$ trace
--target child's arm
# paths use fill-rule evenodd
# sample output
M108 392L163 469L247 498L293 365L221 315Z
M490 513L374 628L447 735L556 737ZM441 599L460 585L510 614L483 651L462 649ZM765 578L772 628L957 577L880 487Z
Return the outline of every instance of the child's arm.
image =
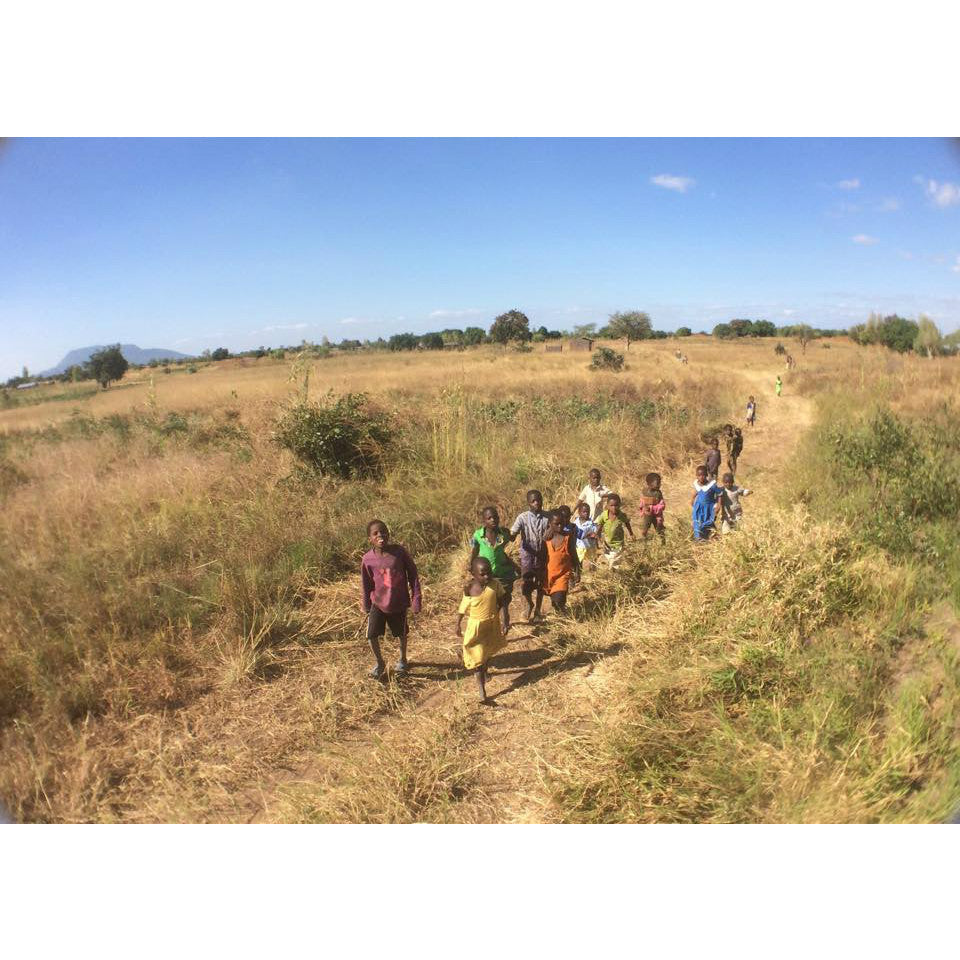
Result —
M635 540L636 538L631 526L629 519L628 520L626 516L622 516L622 521L625 527L630 534L631 538Z
M472 570L473 563L477 558L479 554L479 545L474 538L471 543L473 544L471 554L468 563L468 571Z
M371 608L371 596L374 589L374 581L372 572L365 563L361 563L361 596L362 606L365 613L369 613Z
M409 586L411 591L411 613L419 613L421 610L421 604L422 600L421 589L417 568L409 552L404 549L403 560Z
M462 633L461 626L464 614L458 612L457 617L455 630L458 637L462 638Z
M520 517L519 514L509 531L509 538L511 542L515 541L521 530Z
M575 532L567 538L567 545L568 553L571 558L573 569L573 583L579 582L581 575L581 565L579 557L577 553L576 544L577 538Z

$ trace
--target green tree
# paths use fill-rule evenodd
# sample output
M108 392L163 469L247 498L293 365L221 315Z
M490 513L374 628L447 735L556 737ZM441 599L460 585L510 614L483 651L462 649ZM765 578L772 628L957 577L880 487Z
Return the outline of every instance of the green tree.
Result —
M482 328L474 327L467 327L463 333L463 344L470 346L477 345L483 343L486 338L486 333Z
M595 338L597 335L596 331L597 323L591 323L576 325L573 327L572 334L573 338Z
M440 350L444 349L444 340L442 334L434 332L423 334L419 339L419 344L423 349Z
M528 317L519 310L514 309L500 315L493 321L489 334L492 341L506 345L510 341L524 342L531 339Z
M753 321L753 335L760 337L772 337L776 335L777 331L776 327L772 322L765 320Z
M722 339L729 339L737 336L729 323L720 323L715 326L712 332L712 336Z
M808 342L815 337L815 332L812 327L806 324L801 324L796 326L795 330L795 334L801 346L802 351L805 352L806 348Z
M748 319L733 319L728 324L732 336L737 337L752 335L754 332L753 322Z
M680 326L676 331L675 335L678 337L687 337L692 335L692 329L686 326Z
M943 339L937 326L929 317L921 314L917 321L918 329L913 346L915 352L932 357L943 352Z
M390 350L395 351L411 350L415 349L418 343L418 337L411 333L400 333L389 337L388 346Z
M86 365L91 377L97 381L105 390L110 383L121 379L129 367L129 363L123 355L119 344L103 349L92 354Z
M648 338L652 336L652 324L648 314L641 311L631 311L610 313L605 335L615 339L625 339L628 351L631 342Z
M219 347L212 351L210 356L212 360L217 361L229 358L230 354L229 350L224 347Z

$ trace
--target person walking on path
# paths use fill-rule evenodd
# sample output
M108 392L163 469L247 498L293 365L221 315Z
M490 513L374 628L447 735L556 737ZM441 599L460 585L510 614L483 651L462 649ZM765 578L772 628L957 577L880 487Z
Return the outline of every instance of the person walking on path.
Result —
M472 564L472 580L465 586L457 615L456 634L462 641L463 662L466 669L475 671L480 702L489 703L485 687L487 665L491 657L506 645L500 614L505 597L500 581L493 577L490 561L484 557L477 557ZM468 616L466 631L462 631L463 616Z
M781 396L782 388L782 381L780 375L778 374L776 379L775 386L776 393L779 398Z

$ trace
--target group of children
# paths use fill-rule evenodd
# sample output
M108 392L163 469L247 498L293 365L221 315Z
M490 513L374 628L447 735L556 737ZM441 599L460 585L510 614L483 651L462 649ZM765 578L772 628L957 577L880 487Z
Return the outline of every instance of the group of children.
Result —
M549 595L554 612L565 614L569 590L579 582L584 569L595 569L601 559L614 569L623 556L627 535L638 540L618 494L604 486L599 469L593 469L575 504L576 517L567 505L544 511L542 492L534 489L527 492L527 510L518 515L509 529L501 526L499 512L494 505L482 509L481 524L471 536L470 580L464 587L456 622L456 634L462 641L464 666L475 672L480 700L486 702L486 676L488 660L506 645L510 622L510 602L519 579L528 623L541 620L543 596ZM390 542L387 524L373 519L366 528L371 548L364 554L361 565L362 603L367 616L367 637L376 662L369 676L379 680L387 675L379 641L388 627L399 642L400 656L393 670L396 677L407 673L407 611L420 612L421 588L416 565L405 547ZM726 472L716 484L720 463L719 440L713 439L704 465L697 468L691 503L694 541L708 540L720 517L723 533L735 528L742 514L740 499L751 492L735 484L733 472ZM659 473L648 473L638 501L640 538L645 540L652 528L665 543L664 504ZM728 464L734 465L743 443L739 430L731 427L727 445ZM519 566L506 549L519 538Z

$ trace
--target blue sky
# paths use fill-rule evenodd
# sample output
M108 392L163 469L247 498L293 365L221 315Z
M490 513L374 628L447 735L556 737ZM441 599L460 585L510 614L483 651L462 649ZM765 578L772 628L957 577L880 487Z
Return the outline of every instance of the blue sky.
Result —
M196 353L219 346L240 349L312 340L368 337L489 323L498 312L517 307L537 326L568 328L622 309L647 309L659 329L705 329L736 316L841 327L863 320L871 310L931 315L946 332L960 327L960 147L948 140L619 139L603 140L140 140L10 140L0 152L0 378L53 365L72 347L119 341Z

